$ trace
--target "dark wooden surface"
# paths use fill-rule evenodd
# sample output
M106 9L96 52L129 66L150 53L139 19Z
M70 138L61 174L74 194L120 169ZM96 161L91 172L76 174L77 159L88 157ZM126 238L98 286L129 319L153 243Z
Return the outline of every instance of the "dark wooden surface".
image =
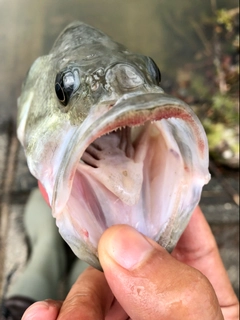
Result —
M15 278L20 274L27 257L22 220L23 207L30 190L37 183L29 174L22 149L18 148L14 130L14 122L16 118L17 101L21 88L21 84L29 67L38 56L48 53L57 35L68 23L74 20L80 20L99 28L111 36L117 41L124 44L133 51L151 56L160 66L164 64L164 57L171 48L161 46L165 42L161 17L164 11L159 0L132 0L128 1L112 0L55 0L51 1L47 0L36 1L32 0L0 0L0 189L6 204L4 211L8 213L7 230L7 244L4 261L0 261L0 272L3 281L0 285L6 283L6 276L16 267ZM222 257L236 292L238 291L238 269L239 225L238 208L225 188L213 174L213 180L204 190L201 204L218 242ZM226 180L238 191L238 172L231 174L226 173ZM163 70L167 71L167 66L163 65Z

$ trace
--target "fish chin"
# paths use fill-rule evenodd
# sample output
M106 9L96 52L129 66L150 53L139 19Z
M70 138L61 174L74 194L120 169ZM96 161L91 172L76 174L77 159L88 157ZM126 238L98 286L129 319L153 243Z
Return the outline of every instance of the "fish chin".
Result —
M131 97L116 102L114 106L100 117L94 119L89 117L81 126L72 138L64 157L65 160L58 175L55 186L52 207L61 234L77 256L100 269L97 250L98 242L105 229L115 224L127 224L132 226L142 233L158 242L169 251L173 249L186 226L194 209L199 201L203 185L209 181L208 164L208 148L205 133L199 121L189 107L179 100L161 93L150 93Z

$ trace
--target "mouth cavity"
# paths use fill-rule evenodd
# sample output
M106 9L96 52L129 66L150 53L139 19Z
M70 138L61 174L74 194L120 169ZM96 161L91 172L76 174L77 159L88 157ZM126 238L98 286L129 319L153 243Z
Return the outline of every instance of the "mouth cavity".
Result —
M88 144L85 137L85 147L79 156L78 150L78 160L72 179L71 191L64 210L69 212L68 218L77 238L88 245L97 256L97 245L100 237L106 228L114 224L129 224L144 234L161 243L166 248L171 250L189 221L190 214L198 203L203 185L209 181L207 142L202 126L191 110L184 105L179 106L179 102L170 105L169 100L160 106L155 103L155 107L147 108L143 105L143 109L136 106L136 110L124 111L124 106L129 102L123 102L119 108L120 112L114 110L115 106L110 110L107 118L101 119L88 129L88 133L84 135L89 140ZM61 223L57 223L64 239L74 247L73 242L79 245L79 240L68 239L68 235L61 228ZM111 113L115 114L111 121ZM65 221L62 225L70 224ZM79 249L73 249L76 253Z

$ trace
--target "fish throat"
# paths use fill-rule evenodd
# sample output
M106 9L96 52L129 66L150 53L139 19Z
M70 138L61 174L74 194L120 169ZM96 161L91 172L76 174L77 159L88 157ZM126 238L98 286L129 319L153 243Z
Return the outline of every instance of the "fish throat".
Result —
M165 171L167 161L170 165L172 155L181 166L182 158L178 150L173 150L174 146L169 146L162 133L162 128L160 123L152 123L149 121L140 126L136 127L125 127L119 128L100 137L90 144L83 154L77 169L80 173L85 173L90 176L101 184L101 188L109 191L118 198L113 201L122 201L125 205L133 206L137 204L144 190L144 183L148 184L154 179L161 179L160 175L159 166ZM155 196L151 190L149 195ZM147 202L151 203L153 199L149 199ZM97 193L98 188L93 192Z
M97 245L101 232L113 224L123 223L132 225L143 233L157 240L164 231L169 233L173 230L166 230L170 220L174 219L178 208L184 207L183 191L191 189L192 174L195 174L193 165L194 155L199 154L200 140L196 141L193 135L194 128L192 116L174 106L165 108L157 107L149 110L117 116L114 121L107 121L107 125L101 127L96 133L91 134L95 137L80 155L72 183L72 189L67 203L67 207L72 216L72 220L78 231L93 245ZM200 195L196 191L191 205L195 206L196 198ZM186 200L193 194L186 192ZM171 243L164 243L165 247L171 246ZM192 135L192 141L188 138Z

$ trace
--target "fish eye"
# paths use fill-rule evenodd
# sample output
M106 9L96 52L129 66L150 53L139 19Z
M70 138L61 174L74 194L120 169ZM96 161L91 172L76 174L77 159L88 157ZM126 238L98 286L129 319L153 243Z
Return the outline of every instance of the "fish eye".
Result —
M68 70L65 72L61 72L57 74L55 81L55 91L58 99L63 106L67 106L71 97L73 94L78 88L80 84L80 82L78 70L74 70L72 71Z
M148 57L149 61L148 68L150 73L153 77L157 84L158 85L160 84L161 80L161 73L157 65L152 58Z

